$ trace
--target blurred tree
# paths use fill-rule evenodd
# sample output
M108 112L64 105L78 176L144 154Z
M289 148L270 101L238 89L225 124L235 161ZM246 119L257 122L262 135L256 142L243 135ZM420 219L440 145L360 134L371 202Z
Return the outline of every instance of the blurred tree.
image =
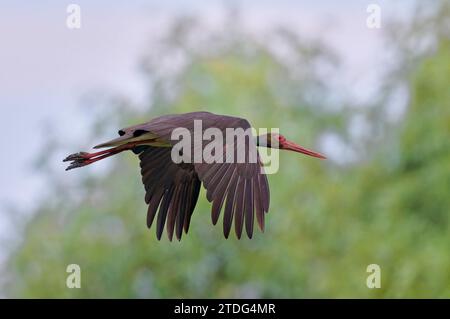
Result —
M272 201L265 234L250 240L223 239L220 227L211 227L209 205L202 196L194 214L190 233L180 242L156 241L153 228L150 233L145 226L144 190L141 185L136 157L130 154L112 160L107 171L95 175L93 168L62 176L51 160L45 164L52 195L45 198L31 219L24 223L20 245L12 252L5 274L7 281L3 288L10 297L273 297L448 297L450 293L449 221L448 217L450 178L448 136L450 124L449 92L450 46L448 40L440 39L438 49L408 76L410 91L410 105L402 125L397 129L398 143L384 149L371 159L349 166L338 166L283 153L279 173L269 177L272 188ZM149 90L149 103L143 107L134 107L122 100L96 112L97 122L93 130L96 140L107 131L145 120L157 114L200 110L239 115L250 119L255 127L280 127L283 132L307 145L316 142L322 134L332 132L346 139L349 109L335 107L319 70L326 64L332 73L338 62L330 50L320 43L311 43L284 29L275 31L261 39L245 33L234 18L230 32L206 32L195 19L179 19L160 43L154 44L143 62ZM369 290L366 286L366 266L373 263L380 264L382 271L382 289ZM73 263L81 265L83 288L71 290L66 287L66 266Z

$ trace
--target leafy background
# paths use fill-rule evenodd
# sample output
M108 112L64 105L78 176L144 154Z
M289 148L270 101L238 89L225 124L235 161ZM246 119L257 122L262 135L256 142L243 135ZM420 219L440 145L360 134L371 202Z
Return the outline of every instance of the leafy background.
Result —
M392 67L380 85L380 95L365 105L335 95L327 80L340 72L340 61L332 49L318 39L305 39L287 28L273 28L260 37L245 31L232 10L225 30L205 30L195 16L176 17L166 36L147 50L140 62L149 98L143 105L136 105L124 96L99 97L94 94L80 103L90 121L88 140L68 144L58 134L49 134L35 166L45 177L48 196L42 197L32 215L15 210L15 230L18 234L2 272L2 289L6 297L93 298L235 298L245 297L288 298L331 297L386 298L391 297L446 298L450 297L450 223L449 219L450 191L450 7L442 0L425 13L419 8L411 21L387 25L388 40L398 63ZM189 234L181 242L157 241L154 232L145 227L144 191L140 181L137 158L131 153L113 159L101 172L87 169L61 175L60 156L101 140L122 127L162 114L202 110L245 117L256 127L280 127L282 133L303 145L318 149L327 135L339 139L352 156L348 161L319 161L291 154L281 154L280 172L269 177L272 199L266 232L257 234L253 240L223 239L220 226L212 227L210 220L210 207L202 191ZM407 106L399 121L391 121L387 115L390 101L399 88L407 92ZM82 289L66 289L67 264L78 263L82 270ZM373 263L379 264L382 270L382 289L368 289L366 266ZM362 121L364 134L351 134L354 120Z

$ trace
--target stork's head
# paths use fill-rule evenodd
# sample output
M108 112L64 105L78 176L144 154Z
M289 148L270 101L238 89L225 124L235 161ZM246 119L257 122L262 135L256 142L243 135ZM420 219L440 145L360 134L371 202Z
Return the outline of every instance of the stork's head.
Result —
M277 133L270 133L268 134L264 134L257 137L257 145L259 146L271 148L275 148L283 150L288 150L304 154L310 156L322 159L326 159L326 157L321 154L307 149L300 146L295 143L288 140L282 135Z

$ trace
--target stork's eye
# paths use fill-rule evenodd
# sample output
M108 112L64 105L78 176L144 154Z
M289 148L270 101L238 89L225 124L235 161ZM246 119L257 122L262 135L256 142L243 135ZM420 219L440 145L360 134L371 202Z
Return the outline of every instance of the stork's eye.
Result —
M126 134L125 131L121 130L119 130L118 133L120 136L124 136Z
M138 137L148 132L144 130L137 130L133 132L133 136L136 137Z

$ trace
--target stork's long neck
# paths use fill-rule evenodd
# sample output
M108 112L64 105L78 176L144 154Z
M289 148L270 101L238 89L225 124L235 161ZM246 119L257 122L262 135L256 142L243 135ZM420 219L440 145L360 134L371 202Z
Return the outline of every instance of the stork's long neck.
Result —
M261 146L260 143L260 136L255 136L254 139L257 146Z
M260 147L271 147L270 144L270 139L268 135L258 135L260 136L256 136L255 139L256 145Z

